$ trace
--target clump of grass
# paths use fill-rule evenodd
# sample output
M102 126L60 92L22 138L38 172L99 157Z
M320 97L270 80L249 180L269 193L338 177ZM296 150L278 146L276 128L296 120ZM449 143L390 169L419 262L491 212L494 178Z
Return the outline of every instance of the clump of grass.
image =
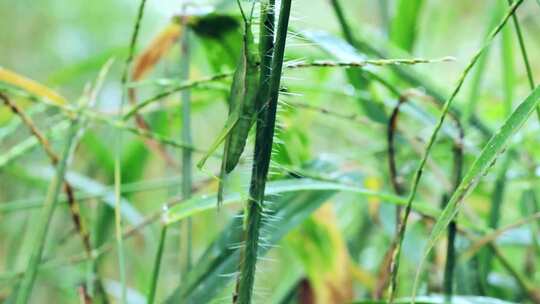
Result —
M485 44L477 51L468 64L458 80L456 85L450 96L443 105L442 112L433 132L432 133L427 144L424 154L415 172L409 194L405 211L402 219L400 223L399 234L399 240L398 245L396 248L392 269L392 277L396 277L399 270L399 262L402 244L407 225L407 222L411 212L411 207L416 196L418 187L425 165L438 134L443 124L450 107L453 101L459 92L464 82L466 77L470 71L478 61L482 54L488 47L496 36L501 30L512 15L523 1L522 0L514 3L497 27L493 30ZM393 303L396 294L397 286L392 284L390 285L389 302Z
M79 118L75 117L72 121L66 137L66 142L63 151L56 168L56 173L50 185L46 199L40 213L39 221L35 225L35 239L33 243L33 247L27 269L19 286L16 298L15 303L20 304L28 303L42 257L47 234L52 216L56 207L63 183L69 158L73 151L75 137L79 129Z

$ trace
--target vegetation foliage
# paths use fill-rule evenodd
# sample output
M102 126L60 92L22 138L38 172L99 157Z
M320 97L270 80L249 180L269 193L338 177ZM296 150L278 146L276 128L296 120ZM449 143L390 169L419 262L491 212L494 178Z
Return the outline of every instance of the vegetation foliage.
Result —
M40 0L36 2L0 0L0 29L5 47L0 50L0 301L7 303L428 303L540 303L540 209L538 200L540 91L535 82L539 65L540 1L534 0L461 1L423 0L343 0L85 1Z

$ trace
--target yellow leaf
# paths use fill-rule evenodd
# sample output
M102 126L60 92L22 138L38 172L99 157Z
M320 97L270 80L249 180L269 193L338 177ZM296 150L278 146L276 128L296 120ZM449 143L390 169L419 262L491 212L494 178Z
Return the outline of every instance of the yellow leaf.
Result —
M51 89L33 80L21 75L0 66L0 81L19 88L30 93L46 100L55 105L61 106L67 104L66 99Z
M177 39L182 35L182 25L179 23L171 23L156 36L140 55L136 58L131 78L134 81L140 80L146 74L153 69L153 68L174 44Z

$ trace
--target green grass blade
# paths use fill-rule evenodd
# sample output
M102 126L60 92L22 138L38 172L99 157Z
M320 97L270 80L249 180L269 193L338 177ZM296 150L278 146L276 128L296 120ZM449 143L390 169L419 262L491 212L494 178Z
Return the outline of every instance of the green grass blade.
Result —
M183 199L187 199L191 197L193 182L192 170L193 164L192 158L193 151L185 147L182 151L182 191L181 191ZM182 105L182 142L192 146L191 115L191 91L188 89L182 91L181 95ZM187 80L189 79L190 69L191 49L191 34L189 28L186 28L180 45L181 49L181 78ZM187 237L186 244L186 271L189 272L192 261L192 222L189 218L186 223L186 233ZM166 233L166 228L162 228L162 234ZM158 251L158 255L162 252Z
M532 91L535 87L535 83L533 74L527 51L520 24L516 15L512 17L518 40L522 57L526 70L528 83ZM508 4L511 6L514 1L512 0L508 0ZM540 115L540 110L536 114Z
M160 237L153 268L151 279L150 286L147 299L147 304L151 304L155 303L155 297L156 293L157 285L160 269L163 253L165 242L167 231L167 225L163 225L161 228Z
M301 179L288 179L277 181L269 182L266 188L265 195L272 195L285 194L290 192L305 191L337 191L355 193L361 196L377 198L386 203L396 206L406 206L406 199L398 196L386 193L373 191L352 185L329 181L322 181L305 178ZM168 212L168 225L178 222L202 212L215 209L215 195L204 195L200 196L195 196L191 199L173 207ZM418 203L413 206L414 210L426 216L438 216L438 210L424 203ZM237 193L224 196L224 206L234 204L240 202L245 194Z
M16 301L17 304L24 304L28 303L29 299L35 280L41 260L48 230L52 216L56 207L63 183L68 160L72 152L73 148L74 140L78 130L78 120L72 122L67 135L67 140L61 157L56 169L56 173L50 185L45 202L41 210L41 214L39 218L39 222L35 224L36 234L34 244L28 266L21 283L18 289Z
M514 26L518 40L524 66L525 66L528 82L531 90L535 89L535 83L531 66L527 52L527 50L523 36L520 24L517 15L512 16ZM538 120L540 121L540 106L536 110ZM511 6L513 4L513 0L508 0L508 4Z
M417 193L417 191L424 168L434 143L448 113L451 105L453 101L459 92L464 82L467 75L477 62L481 55L488 47L496 36L504 26L510 17L513 15L517 8L523 1L523 0L517 2L510 8L508 12L496 28L492 32L483 47L476 52L466 67L459 79L452 93L444 104L440 118L433 131L429 139L423 156L415 172L410 190L407 204L399 229L398 244L392 264L392 278L398 275L400 256L402 244L407 226L408 219L410 215L411 208ZM398 287L392 284L389 289L390 293L389 298L390 303L392 303ZM451 220L444 225L444 229L447 227ZM452 205L449 203L445 209ZM395 280L393 278L391 282Z
M364 37L355 44L348 43L339 38L332 35L332 34L321 31L303 31L298 34L318 46L325 51L339 60L348 61L362 61L362 55L359 51L365 52L367 54L381 58L400 58L408 56L402 51L396 50L396 48L386 44L378 42L374 39ZM437 102L441 104L446 100L447 94L442 90L436 86L427 78L401 65L389 65L389 68L393 70L401 79L413 86L421 87L425 89L427 94L434 97ZM471 119L471 124L485 136L490 136L492 132L477 116L473 115ZM456 107L452 107L451 111L458 117L462 117L462 113ZM369 76L378 76L373 73L367 72ZM398 90L395 95L400 95Z
M474 189L479 180L484 176L491 167L497 158L504 150L509 140L520 128L524 124L540 102L540 87L537 87L518 107L506 121L496 134L491 138L465 175L457 190L453 194L444 210L438 218L429 238L423 254L423 262L436 242L442 235L444 231L459 210L460 204L470 191ZM417 279L421 270L422 262L419 267L417 273Z
M411 52L415 41L417 30L418 20L422 10L424 0L398 0L396 4L395 15L392 21L390 38L393 43L406 51Z
M121 195L121 169L122 134L117 130L115 145L114 170L115 200L115 235L117 243L117 251L121 289L121 295L120 300L122 304L126 303L127 299L126 271L122 233ZM131 38L128 55L125 62L121 80L121 85L122 95L119 109L120 119L123 114L123 108L125 103L127 92L127 85L129 73L135 52L136 45L141 23L144 13L146 2L146 0L141 0L138 9Z

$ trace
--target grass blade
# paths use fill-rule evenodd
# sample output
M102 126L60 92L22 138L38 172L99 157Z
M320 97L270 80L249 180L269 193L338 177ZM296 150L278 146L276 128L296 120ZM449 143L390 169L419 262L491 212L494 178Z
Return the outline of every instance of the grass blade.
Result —
M438 218L429 238L423 254L423 261L425 260L430 251L442 234L442 233L455 216L463 199L470 193L479 181L482 176L484 176L496 160L498 155L503 152L510 138L518 131L535 109L540 101L540 87L537 87L518 107L506 121L496 134L491 138L465 175L460 185L452 195L446 207ZM417 270L417 278L421 270L422 262Z
M526 70L528 82L531 90L534 90L535 86L535 83L531 66L528 56L527 51L520 24L516 15L512 15L512 19L518 40L523 61ZM537 117L540 122L540 107L536 108ZM508 0L508 5L512 6L514 0Z
M78 130L78 118L72 122L67 135L67 141L64 147L62 155L58 163L55 176L50 185L46 199L39 218L39 222L35 224L36 230L35 240L28 266L18 290L15 304L27 304L34 284L38 269L42 256L49 226L52 216L54 212L63 183L68 160L72 152L75 138Z
M67 103L65 99L60 95L54 91L43 85L23 76L2 67L0 67L0 82L6 83L10 85L32 93L55 105L63 105Z
M348 42L351 45L358 50L364 53L382 58L401 57L394 54L401 53L392 45L388 45L377 41L375 37L362 37L362 35L357 35L353 37L350 27L347 21L343 16L342 11L337 9L339 6L339 0L331 0L336 15ZM423 87L429 95L433 96L438 102L442 103L447 100L446 95L429 81L417 74L399 66L393 66L393 71L402 79L411 85ZM472 116L472 125L476 127L481 133L487 137L491 136L491 130L480 120L476 116ZM452 110L460 117L460 112L455 109Z
M361 196L377 198L386 203L396 206L405 206L406 199L392 194L377 192L352 185L331 181L322 181L306 178L300 179L286 179L278 181L269 182L267 185L265 195L277 195L300 191L338 191L355 193ZM206 211L216 208L215 203L215 195L203 195L201 196L195 196L191 199L173 207L168 212L168 219L167 224L173 224L200 213ZM418 203L413 206L415 211L425 216L434 217L439 215L439 211L425 203ZM243 194L237 193L225 196L224 201L224 206L240 202Z
M181 152L182 162L182 180L181 191L183 199L188 199L192 196L193 178L192 170L193 164L192 158L193 154L191 149L185 148ZM189 145L192 145L191 114L191 91L188 89L181 92L182 112L182 141ZM191 47L190 29L186 27L185 31L180 43L181 53L180 78L186 81L189 80L190 73ZM190 272L192 261L192 219L186 221L186 259L185 268L186 272ZM184 16L181 21L184 28L188 18ZM164 239L166 232L166 228L162 227L162 236ZM162 253L158 250L158 256Z
M116 136L117 137L114 161L114 177L115 199L115 208L114 212L115 216L115 234L117 245L117 251L121 289L121 303L126 303L127 297L126 275L122 231L121 197L121 165L122 135L118 130ZM129 71L133 60L137 40L141 23L143 16L146 3L146 0L141 0L139 6L130 43L129 53L126 59L121 80L122 98L120 104L119 113L122 118L123 107L125 103Z
M399 264L401 249L407 225L408 219L410 215L411 207L416 196L419 183L426 163L439 131L440 130L449 111L451 104L459 92L464 82L466 77L472 68L476 63L482 54L488 47L496 36L504 26L508 20L523 1L523 0L516 2L509 10L497 27L492 32L483 47L478 50L469 62L459 79L451 95L445 102L438 122L428 141L424 154L415 172L409 194L407 205L399 228L398 245L395 252L395 256L392 265L392 277L396 277L399 269ZM396 293L397 286L391 284L390 291L389 302L392 303ZM455 214L452 214L448 222L443 226L446 228ZM445 211L452 206L451 202L445 207Z
M167 231L167 225L162 225L160 235L159 242L154 263L149 291L148 293L147 302L148 304L152 304L155 302L155 298L157 285L160 269L163 253Z

